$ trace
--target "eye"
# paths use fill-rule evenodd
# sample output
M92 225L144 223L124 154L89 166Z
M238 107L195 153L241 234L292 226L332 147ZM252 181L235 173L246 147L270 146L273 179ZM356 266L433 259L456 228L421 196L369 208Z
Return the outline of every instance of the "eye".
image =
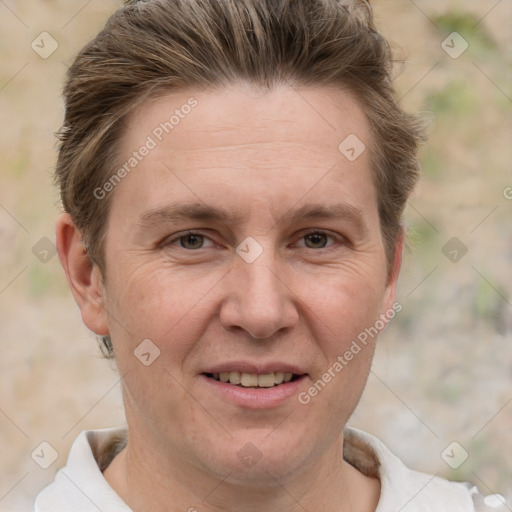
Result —
M195 250L204 248L204 242L210 239L204 235L196 232L189 232L177 236L163 243L163 245L174 245L179 241L179 247L189 250Z
M180 234L164 241L160 246L174 246L178 245L178 247L187 250L197 250L209 247L213 247L215 244L210 238L205 235L198 232L192 231ZM311 249L323 249L329 247L337 242L342 244L342 240L338 240L334 236L322 231L312 231L303 235L299 240L304 240L305 242L304 247ZM208 240L210 245L204 245ZM328 243L330 239L332 243Z
M335 238L327 233L320 231L316 231L307 233L300 238L306 241L306 247L312 249L322 249L327 247L328 241L330 239L336 241Z

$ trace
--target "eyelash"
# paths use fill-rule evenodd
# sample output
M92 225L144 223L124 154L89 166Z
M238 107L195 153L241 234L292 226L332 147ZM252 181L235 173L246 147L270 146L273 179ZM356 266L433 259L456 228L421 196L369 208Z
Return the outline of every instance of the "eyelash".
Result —
M211 241L210 237L200 232L196 231L188 231L165 241L160 245L164 247L172 245L176 242L187 237L187 236L194 235L202 237ZM306 232L298 239L303 239L308 236L316 234L323 235L335 242L342 243L346 242L341 235L339 239L325 231L319 230L314 230ZM320 250L327 250L334 244L330 244L325 247L315 249L304 247L303 248L319 251ZM197 249L189 249L179 246L180 249L191 252L198 251L206 247L201 247Z

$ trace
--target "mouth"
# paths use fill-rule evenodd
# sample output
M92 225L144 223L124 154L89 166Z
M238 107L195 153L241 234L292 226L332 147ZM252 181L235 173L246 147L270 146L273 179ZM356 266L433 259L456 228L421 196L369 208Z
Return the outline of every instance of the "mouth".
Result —
M220 399L223 407L227 402L240 409L246 410L270 410L287 404L293 404L293 397L305 387L310 374L304 372L302 367L279 361L260 363L245 361L232 361L205 368L200 375L201 379L205 385L203 389L206 396L214 402Z
M295 381L305 376L288 372L276 372L261 374L240 372L236 371L225 371L217 373L203 373L206 377L216 381L232 385L241 388L272 388Z

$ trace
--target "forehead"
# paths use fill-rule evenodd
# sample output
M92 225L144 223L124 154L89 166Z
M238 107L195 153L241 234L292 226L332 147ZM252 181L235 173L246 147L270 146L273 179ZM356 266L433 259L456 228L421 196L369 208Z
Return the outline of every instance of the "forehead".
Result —
M299 88L283 85L269 91L264 91L252 84L240 83L229 87L217 88L210 87L205 90L183 90L161 95L143 102L127 119L127 128L122 141L122 149L129 152L144 142L144 135L153 138L158 146L164 146L167 152L174 150L183 151L223 148L229 151L231 147L250 150L251 145L258 146L255 150L260 150L262 144L286 143L310 151L316 146L319 152L325 153L326 148L336 159L340 156L338 146L348 135L355 135L359 138L368 140L369 130L367 119L356 98L349 92L340 88L329 87Z
M204 202L206 194L217 201L217 205L230 204L240 210L251 209L243 192L251 193L251 204L268 199L265 205L280 217L280 206L289 210L289 200L298 201L303 194L314 203L329 202L329 195L335 193L348 204L360 201L376 199L368 151L360 150L370 143L369 127L363 111L353 96L342 89L324 88L297 88L282 86L267 93L243 83L229 88L179 91L146 101L127 119L127 129L120 143L121 164L131 160L136 164L116 190L114 201L130 201L130 205L140 211L155 208L185 195L195 202ZM354 159L353 152L363 151ZM346 154L346 148L355 150Z

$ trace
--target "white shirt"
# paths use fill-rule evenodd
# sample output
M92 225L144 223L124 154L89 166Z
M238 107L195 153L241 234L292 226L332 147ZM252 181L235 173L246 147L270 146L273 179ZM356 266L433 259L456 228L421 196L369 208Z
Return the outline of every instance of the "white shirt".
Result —
M347 426L344 433L344 459L368 476L377 476L381 483L381 494L376 512L505 512L510 510L499 495L482 496L474 485L467 483L451 482L441 478L408 469L379 439L367 433ZM102 472L126 443L126 429L122 428L82 431L72 445L66 466L59 470L53 483L39 492L35 504L35 512L128 512L132 511L110 486L104 477Z

